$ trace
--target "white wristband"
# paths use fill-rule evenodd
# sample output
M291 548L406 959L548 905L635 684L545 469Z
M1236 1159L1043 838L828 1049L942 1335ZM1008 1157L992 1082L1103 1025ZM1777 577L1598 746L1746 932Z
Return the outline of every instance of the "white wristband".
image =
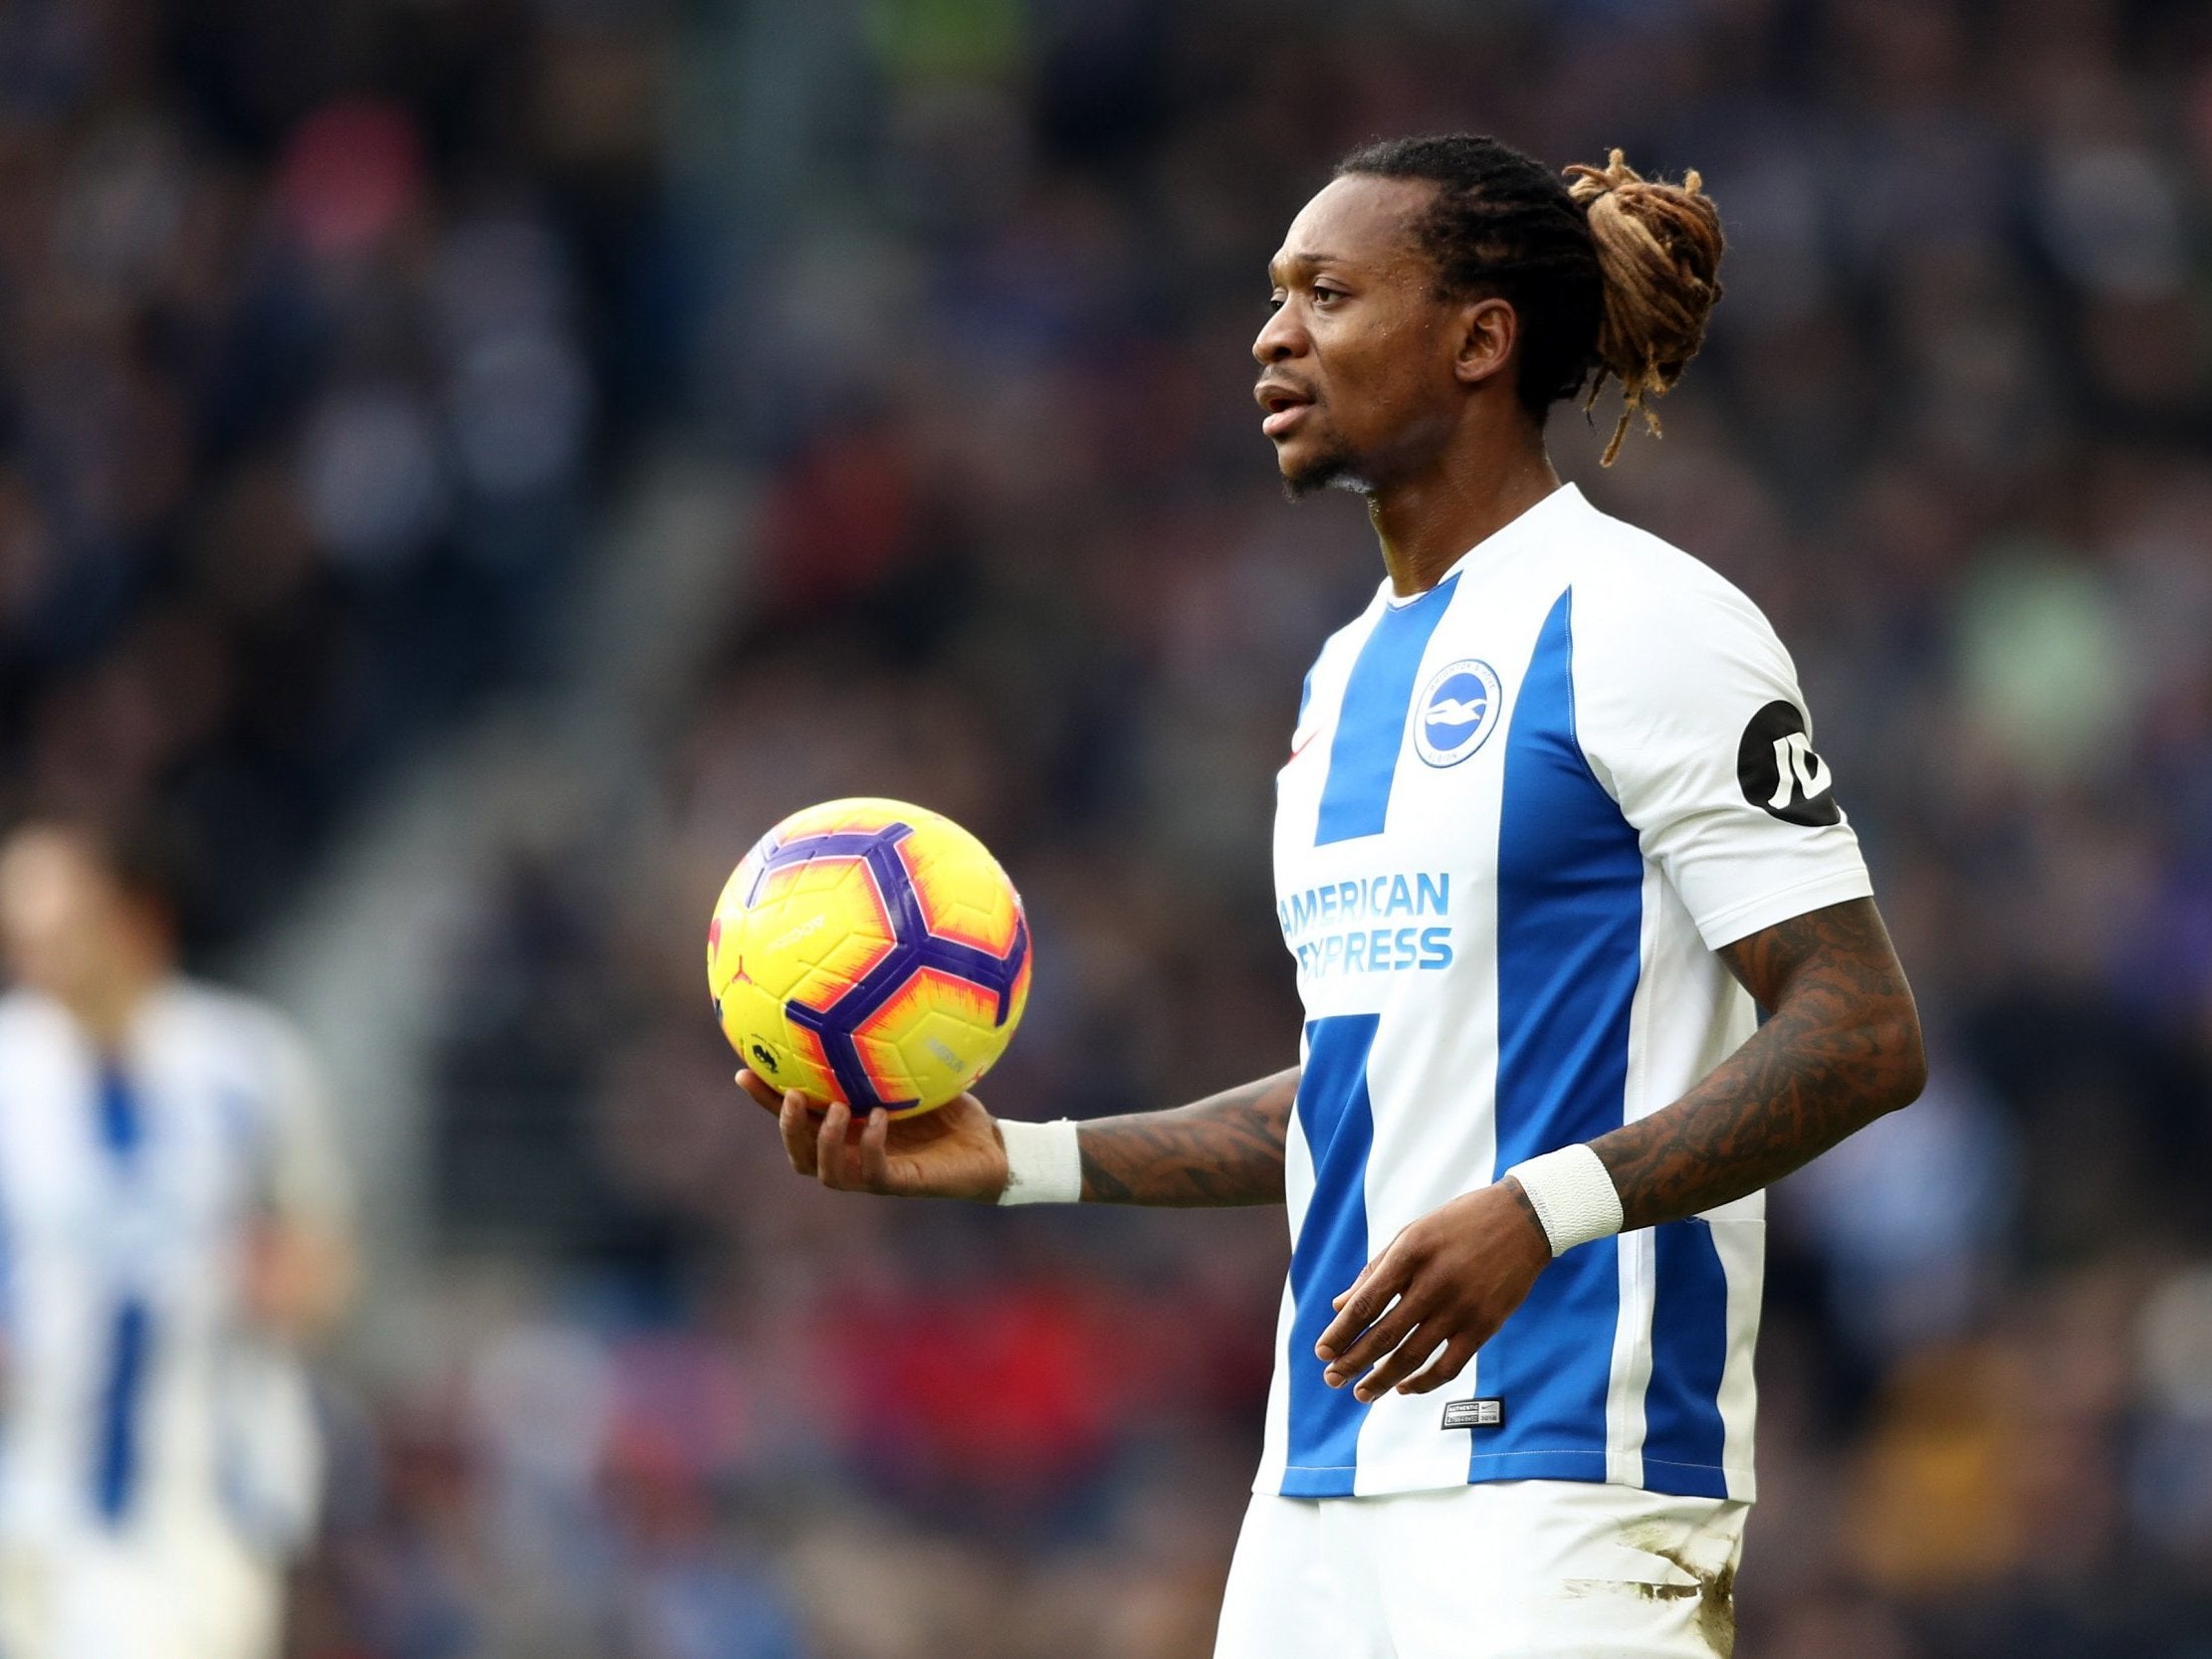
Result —
M1082 1178L1077 1124L1065 1119L1042 1124L997 1118L996 1125L1007 1158L1008 1180L997 1202L1003 1205L1079 1202L1081 1196Z
M1523 1161L1505 1172L1517 1180L1531 1202L1556 1257L1578 1245L1622 1232L1625 1214L1612 1177L1598 1154L1587 1143L1578 1143Z

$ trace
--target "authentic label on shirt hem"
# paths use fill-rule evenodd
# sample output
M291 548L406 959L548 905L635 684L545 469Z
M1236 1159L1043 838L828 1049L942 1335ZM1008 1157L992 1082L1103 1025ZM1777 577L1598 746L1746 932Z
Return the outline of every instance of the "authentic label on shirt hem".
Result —
M1503 1399L1494 1397L1449 1401L1444 1406L1440 1427L1445 1430L1499 1427L1503 1424Z

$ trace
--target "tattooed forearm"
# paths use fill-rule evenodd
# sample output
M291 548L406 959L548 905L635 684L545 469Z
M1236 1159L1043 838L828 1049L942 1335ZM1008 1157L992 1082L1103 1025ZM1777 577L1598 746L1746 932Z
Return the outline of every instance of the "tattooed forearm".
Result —
M1284 1147L1300 1072L1296 1067L1178 1109L1086 1122L1079 1129L1084 1201L1187 1207L1274 1204L1284 1199Z
M1914 1002L1874 903L1862 899L1801 916L1727 946L1721 957L1771 1017L1740 1049L1678 1102L1591 1142L1613 1175L1629 1230L1694 1214L1769 1185L1881 1115L1915 1099L1926 1079Z

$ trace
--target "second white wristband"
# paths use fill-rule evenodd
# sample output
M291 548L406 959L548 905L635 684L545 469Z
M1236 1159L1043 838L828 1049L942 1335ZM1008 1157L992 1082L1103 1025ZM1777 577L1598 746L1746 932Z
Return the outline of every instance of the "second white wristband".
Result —
M1002 1205L1042 1203L1073 1203L1081 1200L1082 1177L1077 1124L1069 1119L1040 1124L1008 1119L995 1120L1007 1157L1008 1181L997 1202Z
M1588 1144L1578 1143L1526 1160L1505 1172L1515 1178L1529 1198L1556 1257L1578 1245L1622 1232L1625 1213L1612 1177L1599 1155Z

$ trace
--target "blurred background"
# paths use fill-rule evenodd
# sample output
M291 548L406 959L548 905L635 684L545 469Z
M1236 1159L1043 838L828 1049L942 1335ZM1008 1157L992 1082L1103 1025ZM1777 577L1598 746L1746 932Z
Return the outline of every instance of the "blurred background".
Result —
M0 804L159 811L190 850L189 958L305 1020L337 1082L362 1207L367 1289L321 1367L333 1476L321 1542L296 1574L289 1651L303 1659L1201 1659L1251 1470L1285 1244L1281 1214L990 1213L831 1196L790 1177L710 1017L701 967L707 907L737 855L787 809L844 792L914 797L975 827L1025 891L1040 963L1025 1027L985 1098L1024 1118L1167 1106L1293 1061L1298 1016L1268 893L1270 790L1310 654L1380 577L1357 502L1283 503L1248 395L1267 256L1336 153L1369 135L1467 126L1566 162L1702 170L1731 237L1715 333L1651 440L1597 471L1609 416L1559 415L1554 455L1600 504L1691 548L1749 590L1789 642L1930 1026L1930 1094L1776 1192L1742 1659L2205 1659L2212 1641L2212 15L2194 0L6 0L0 7Z

